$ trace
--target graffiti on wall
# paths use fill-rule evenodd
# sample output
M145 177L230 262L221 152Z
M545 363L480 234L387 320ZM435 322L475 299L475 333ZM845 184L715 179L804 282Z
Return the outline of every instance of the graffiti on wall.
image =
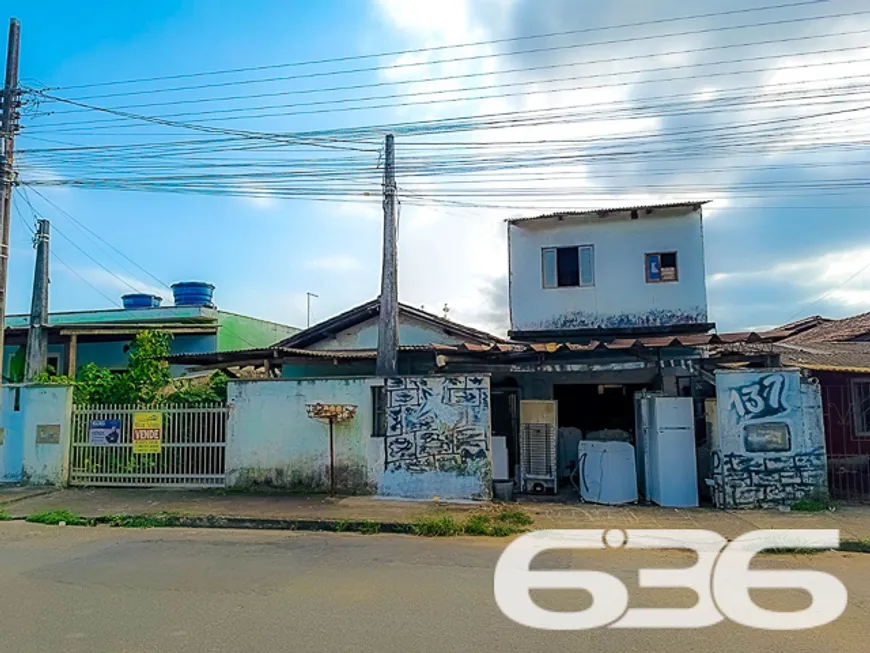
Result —
M712 452L713 477L717 492L716 505L724 508L741 507L756 507L761 508L787 504L814 494L826 481L826 458L824 448L816 448L803 454L756 456L733 453Z
M538 322L532 328L541 329L620 328L654 326L665 326L681 324L707 323L707 311L703 306L690 309L678 309L674 310L658 309L642 312L628 312L613 314L607 314L585 311L572 311Z
M725 508L761 508L787 505L825 489L827 477L824 433L812 426L812 420L805 421L803 392L819 392L816 386L803 387L798 370L770 372L748 371L737 373L716 374L720 434L718 447L711 452L712 489L716 505Z
M753 382L736 387L730 390L728 403L729 409L734 410L738 421L748 422L754 420L775 416L788 412L789 408L785 396L786 379L784 374L779 373L765 375Z
M488 462L489 389L485 377L428 377L388 379L386 385L386 409L385 470L402 470L418 473L433 471L453 471L474 470Z

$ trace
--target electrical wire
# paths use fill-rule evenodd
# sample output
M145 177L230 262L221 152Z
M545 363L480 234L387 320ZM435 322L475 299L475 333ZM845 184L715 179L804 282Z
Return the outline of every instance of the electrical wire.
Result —
M177 79L249 72L271 69L325 64L385 57L399 56L463 48L557 37L603 31L706 18L774 10L787 8L792 9L805 6L825 3L829 0L807 0L807 1L748 8L680 17L676 17L646 21L530 35L438 46L332 58L227 69L220 70L149 77L53 87L54 90L66 90L170 80Z

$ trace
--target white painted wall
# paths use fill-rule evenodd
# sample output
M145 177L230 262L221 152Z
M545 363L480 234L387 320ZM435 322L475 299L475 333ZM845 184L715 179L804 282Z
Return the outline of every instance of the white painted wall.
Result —
M61 485L65 482L69 453L70 422L72 407L72 389L67 386L45 385L3 386L2 411L0 422L4 430L3 441L0 445L0 482L23 482L40 485ZM37 432L41 425L57 425L60 430L59 443L37 443ZM18 410L15 410L15 392L19 392Z
M308 349L323 350L377 349L378 333L378 317L371 319L337 333L334 337L322 340L311 345ZM400 314L399 327L399 341L401 345L456 344L463 342L462 338L449 335L441 329L435 328L425 322Z
M717 417L717 426L713 431L711 454L714 500L717 506L726 508L786 506L802 498L827 491L826 453L820 389L818 385L802 380L798 369L761 369L757 370L720 370L715 372ZM747 452L745 434L750 425L771 424L787 424L791 438L789 451L777 452Z
M301 490L324 491L329 489L329 424L307 417L306 404L315 403L351 404L357 407L356 415L351 421L336 424L334 434L337 484L345 492L373 493L376 488L376 471L369 466L369 447L379 448L380 440L372 439L372 386L383 381L361 378L338 378L332 379L244 381L232 381L228 387L228 402L232 407L229 423L226 457L227 484L231 486L249 486L262 485Z
M336 424L334 433L337 488L340 493L374 493L412 498L485 498L490 496L491 460L489 377L428 376L387 379L388 433L373 438L373 387L385 385L385 379L367 377L294 380L234 381L228 385L228 402L231 406L226 456L228 485L243 487L265 485L298 490L325 491L329 489L329 451L328 424L307 417L306 404L321 403L356 405L356 416L350 421Z
M659 326L682 323L702 323L707 321L707 308L701 212L682 209L680 213L658 210L653 214L632 221L628 212L605 217L569 217L560 221L554 218L509 224L510 300L512 330L522 331L588 328L615 328L637 326ZM594 287L543 288L542 269L542 249L549 247L594 245ZM679 281L665 283L646 283L645 253L677 251Z

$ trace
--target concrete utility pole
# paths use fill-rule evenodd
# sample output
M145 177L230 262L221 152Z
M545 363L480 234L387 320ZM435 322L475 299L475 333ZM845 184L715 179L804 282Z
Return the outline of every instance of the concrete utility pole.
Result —
M20 30L20 22L13 17L10 21L4 89L2 99L2 115L0 115L0 174L0 379L2 379L5 332L6 297L10 228L14 174L13 170L14 148L14 139L18 123L18 73Z
M388 134L385 140L385 160L383 192L384 233L382 263L382 271L378 330L378 344L376 370L377 376L396 376L398 372L398 301L397 278L398 271L397 254L397 227L395 217L396 185L395 179L394 140L393 134Z
M319 298L318 295L310 292L306 292L307 298L307 327L311 327L311 298Z
M47 363L47 331L49 312L49 280L50 224L48 220L40 219L34 241L37 249L31 308L26 354L25 381L31 381L40 373L46 371ZM60 369L54 372L60 375Z

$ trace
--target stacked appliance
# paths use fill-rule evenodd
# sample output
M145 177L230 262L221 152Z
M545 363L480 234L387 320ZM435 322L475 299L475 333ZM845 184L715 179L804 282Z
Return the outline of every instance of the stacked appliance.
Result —
M521 465L520 488L521 492L558 492L557 441L557 402L545 400L522 400L520 404L520 459Z
M698 485L693 400L688 397L667 397L655 394L639 393L635 396L637 425L637 452L638 484L645 499L666 507L692 507L698 505Z

